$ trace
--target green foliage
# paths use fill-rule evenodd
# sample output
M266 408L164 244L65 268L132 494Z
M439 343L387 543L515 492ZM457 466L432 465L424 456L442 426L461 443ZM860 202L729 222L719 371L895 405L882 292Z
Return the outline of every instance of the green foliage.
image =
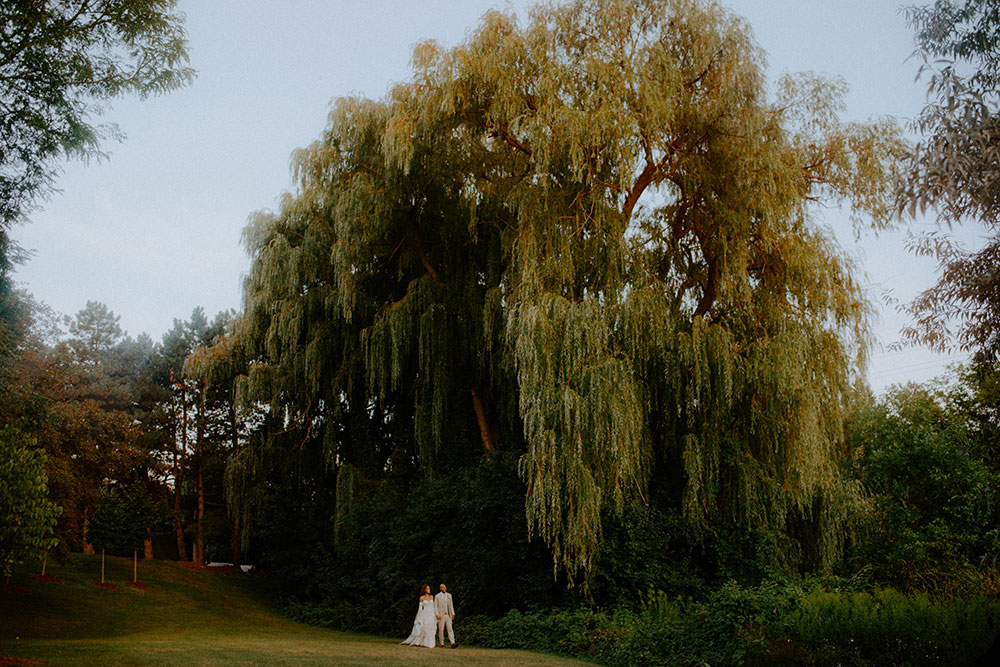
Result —
M609 512L605 515L601 541L589 587L589 591L595 603L604 606L638 608L653 590L666 590L675 595L700 596L706 592L712 580L725 573L725 559L711 550L712 538L694 541L689 538L683 518L678 511L667 513L637 503L629 505L621 515Z
M936 230L915 239L911 247L917 254L936 258L941 266L938 281L907 306L915 321L902 332L908 340L943 350L954 345L983 354L993 364L1000 349L1000 330L997 326L997 314L1000 310L996 276L1000 274L1000 238L997 233L1000 216L1000 96L997 84L1000 79L1000 69L995 46L1000 35L1000 17L992 0L939 0L929 5L910 7L907 16L916 33L917 54L924 59L919 73L928 83L928 102L912 125L922 138L909 152L907 168L896 195L899 210L935 207L940 222L948 228L975 219L986 227L986 241L981 248L964 248L947 234Z
M976 444L970 417L951 396L965 394L961 385L950 389L909 385L891 388L884 397L860 410L849 427L849 441L855 449L856 474L871 494L872 507L865 537L851 550L851 563L856 567L870 566L878 580L918 590L977 586L972 570L983 564L994 565L1000 550L1000 516L997 509L1000 498L1000 477L982 456L983 450Z
M593 570L605 515L652 496L659 510L680 516L692 540L709 524L747 544L760 532L792 547L782 567L829 562L837 553L857 491L841 482L843 404L864 359L869 311L848 259L808 212L816 199L840 202L878 228L889 223L888 193L901 143L893 123L846 124L839 121L844 83L807 76L787 77L771 98L764 87L763 57L742 21L712 3L683 0L578 1L536 7L524 27L505 13L489 12L464 44L447 51L429 42L416 47L413 80L394 86L384 100L343 99L335 102L323 137L294 157L297 186L276 211L257 214L243 233L253 264L245 282L244 306L225 353L209 363L237 369L236 390L244 409L268 405L274 430L232 470L261 472L278 460L299 458L303 446L322 449L310 455L374 479L436 474L501 454L518 456L528 525L551 549L556 568L572 580ZM244 476L230 499L235 506L254 504L257 487Z
M7 400L0 401L0 409L5 411L9 409L5 404L16 395L16 387L19 382L18 364L22 349L29 332L31 317L31 306L23 293L15 290L11 272L12 264L6 256L9 251L5 234L0 230L0 396L6 396Z
M147 536L147 529L154 521L156 512L152 502L146 493L137 486L107 488L103 489L99 497L88 527L87 538L93 545L117 555L126 555L141 548L143 541Z
M497 621L480 620L464 629L468 638L491 647L517 647L560 653L612 665L873 665L973 665L986 652L996 634L995 621L1000 608L995 600L980 597L931 600L924 595L907 595L886 588L871 592L831 592L815 585L811 590L771 584L749 589L729 583L702 601L671 599L662 595L650 598L644 610L607 612L595 610L528 612L512 611Z
M873 592L831 593L817 590L806 594L784 620L788 639L812 657L809 664L824 665L973 665L986 652L997 633L994 620L999 610L996 601L982 597L930 599L926 594L907 595L890 589L879 589ZM772 657L778 658L779 642Z
M57 541L53 535L57 518L61 510L48 499L47 478L45 470L46 453L37 447L34 441L10 425L0 428L0 567L5 576L9 578L11 565L26 558L38 556L42 551L52 547Z
M462 628L465 641L493 648L521 648L569 655L590 656L600 649L601 643L599 638L614 630L613 619L603 614L586 610L564 611L540 611L523 613L514 609L496 621L477 624Z
M45 450L51 499L63 507L57 533L65 546L78 549L82 546L84 523L94 508L101 486L138 480L153 482L158 466L150 450L157 433L151 422L157 396L148 370L157 350L148 335L134 339L124 336L117 322L117 316L101 303L90 302L71 320L67 319L72 333L68 338L44 307L34 305L32 330L21 349L17 390L7 397L8 418L28 428Z
M900 200L922 208L930 204L939 206L939 213L946 220L957 222L965 218L977 218L993 226L1000 221L1000 201L997 197L997 183L1000 176L996 163L997 139L1000 134L997 85L1000 80L1000 67L995 54L995 45L1000 34L1000 21L991 0L940 0L930 5L909 7L907 16L916 34L917 54L924 58L920 73L928 78L928 103L915 123L925 140L915 146L910 156L911 165Z
M296 568L297 578L287 571L279 573L283 594L296 589L302 591L289 609L295 619L342 629L404 636L412 625L419 589L424 583L435 589L444 581L454 596L458 616L463 619L472 615L499 616L516 604L546 607L565 598L564 582L552 582L550 561L542 544L528 540L523 511L523 487L511 466L493 462L434 478L418 480L407 490L388 483L360 480L354 508L339 518L336 544L331 544L328 525L325 543L310 545L310 561L294 556L295 545L282 552L273 549L281 539L294 539L300 529L281 531L290 519L287 510L274 516L283 525L264 525L255 543L265 557L260 566L277 574L277 567ZM309 510L291 513L292 521Z
M473 639L492 647L517 647L548 651L593 659L608 665L666 665L739 664L752 663L751 656L764 650L767 627L781 618L791 606L794 589L787 590L772 586L756 589L745 589L730 583L702 602L669 598L661 593L648 598L643 610L610 612L581 610L524 613L514 610L499 620L482 625Z
M4 146L0 163L0 233L5 234L12 223L26 214L38 198L50 193L57 160L66 154L83 157L99 155L99 141L104 135L118 135L117 128L92 125L93 119L102 112L108 99L125 94L147 95L169 91L190 82L194 72L186 66L188 59L182 13L176 12L174 0L103 0L99 3L33 2L18 0L4 4L0 18L4 27L0 34L0 145Z
M183 15L175 10L175 0L102 0L98 2L38 2L14 0L0 7L0 142L0 375L6 370L9 338L17 328L16 314L9 311L13 288L10 269L21 257L21 250L8 234L13 224L24 220L37 203L52 192L60 161L66 156L82 158L101 157L100 140L122 135L116 126L94 124L111 98L126 94L148 95L166 92L187 84L195 74L189 67Z

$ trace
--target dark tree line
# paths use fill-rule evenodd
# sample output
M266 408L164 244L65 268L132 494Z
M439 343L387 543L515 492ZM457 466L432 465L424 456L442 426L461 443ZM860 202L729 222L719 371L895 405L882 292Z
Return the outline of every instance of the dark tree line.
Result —
M209 344L224 331L231 316L223 312L210 322L199 307L187 321L178 320L158 344L147 336L129 337L122 332L116 315L103 304L92 301L72 318L60 318L22 294L22 306L30 318L6 383L0 410L3 421L34 439L45 454L49 500L62 508L54 534L64 550L89 549L88 525L101 505L100 499L115 489L143 498L156 508L142 527L150 556L154 535L160 555L201 562L208 559L231 560L233 541L222 490L223 463L237 437L230 395L206 387L184 374L184 361L197 346Z

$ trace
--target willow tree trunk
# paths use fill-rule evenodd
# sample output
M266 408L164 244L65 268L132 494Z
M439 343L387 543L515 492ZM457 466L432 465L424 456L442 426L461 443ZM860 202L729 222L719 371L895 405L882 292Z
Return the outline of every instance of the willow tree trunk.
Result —
M483 403L474 386L471 391L473 406L480 432L481 439L487 458L490 458L494 451L494 445L493 438Z

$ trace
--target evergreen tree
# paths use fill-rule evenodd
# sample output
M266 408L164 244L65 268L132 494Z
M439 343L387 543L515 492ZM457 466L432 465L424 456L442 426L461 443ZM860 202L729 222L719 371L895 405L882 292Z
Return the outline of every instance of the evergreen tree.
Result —
M170 91L191 82L195 72L189 68L183 14L176 11L176 0L61 0L50 2L13 0L0 4L0 375L8 361L9 338L17 332L17 311L12 309L13 287L10 274L14 263L24 259L22 251L8 234L13 224L24 221L32 209L52 191L60 160L68 156L86 159L101 156L101 140L122 135L114 124L94 124L112 98L132 93L141 97Z
M205 529L206 501L223 506L220 456L230 447L233 422L232 403L230 399L231 385L225 387L194 376L186 368L186 361L197 350L207 347L225 332L232 315L227 312L220 313L210 322L202 308L194 308L189 321L175 319L173 328L165 334L155 362L154 379L164 392L161 398L161 425L167 436L161 443L160 456L162 463L171 470L169 484L172 488L175 532L181 560L188 560L187 538L188 528L193 534L191 557L196 563L205 561ZM206 475L213 478L206 483Z

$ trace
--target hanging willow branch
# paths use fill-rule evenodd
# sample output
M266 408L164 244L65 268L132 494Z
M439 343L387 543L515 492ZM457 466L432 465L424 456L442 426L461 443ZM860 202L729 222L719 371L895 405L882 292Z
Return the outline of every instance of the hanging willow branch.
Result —
M432 474L443 452L473 461L505 451L518 455L526 490L527 522L571 578L589 570L599 549L601 518L633 499L675 498L693 530L715 520L750 530L786 531L794 518L821 521L817 540L832 554L852 495L838 480L844 400L862 369L869 311L850 261L808 215L811 200L843 201L857 218L881 227L890 221L886 196L901 142L891 123L842 124L837 117L844 91L840 81L788 76L770 101L764 87L763 56L743 22L713 3L699 0L578 0L535 8L523 29L511 15L489 12L465 43L449 51L427 43L416 49L414 81L395 85L384 100L337 100L322 138L296 155L297 192L284 198L279 211L256 215L244 234L252 262L233 345L242 366L241 394L316 437L299 441L325 448L346 494L357 474L371 480L413 468Z

